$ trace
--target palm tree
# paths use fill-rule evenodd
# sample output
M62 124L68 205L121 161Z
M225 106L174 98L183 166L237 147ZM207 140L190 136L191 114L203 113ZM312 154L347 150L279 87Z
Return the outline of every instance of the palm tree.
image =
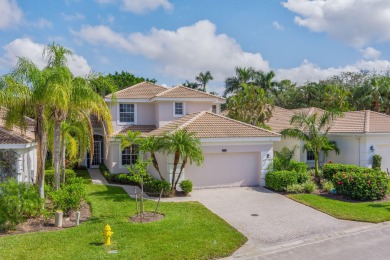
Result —
M277 84L277 82L273 80L275 76L275 73L272 71L266 73L260 70L255 72L255 85L258 86L263 89L267 92L274 92Z
M367 101L371 103L374 110L374 111L379 112L381 104L383 103L383 99L381 93L381 86L379 83L379 79L375 76L374 76L365 84L368 84L369 91L368 92L363 98L363 101Z
M206 86L209 81L214 79L209 70L204 73L200 72L198 76L194 77L196 78L194 79L200 83L202 87L202 91L205 92L206 92Z
M187 162L190 160L190 163L194 162L199 165L203 163L203 154L202 150L200 146L200 139L196 138L195 133L191 133L184 129L180 129L173 132L166 134L164 137L166 141L165 147L168 152L174 154L173 170L172 175L171 187L171 192L175 193L176 188L178 181ZM176 174L177 168L180 162L180 158L182 159L180 172L178 177L176 179Z
M288 128L281 131L281 134L285 137L290 137L297 138L304 141L304 149L308 151L312 151L314 155L315 167L315 171L316 177L318 177L319 169L319 161L320 151L323 150L328 151L333 150L338 151L338 149L335 142L330 142L327 137L332 121L337 117L342 116L341 112L333 112L327 111L320 115L317 112L311 115L304 113L300 113L296 114L291 118L290 123L296 127L292 128Z
M182 85L185 87L192 88L190 89L200 90L199 87L199 83L195 82L189 82L187 79L186 82L185 81Z
M253 81L256 73L255 69L251 67L248 68L244 67L236 67L235 70L236 75L234 77L230 77L225 80L226 89L225 90L223 96L226 96L225 97L229 94L241 89L241 84L245 84L254 83Z
M141 143L141 148L140 148L143 153L149 152L151 155L151 161L154 167L158 173L161 179L161 180L165 181L161 173L158 162L156 156L156 152L157 152L163 149L165 144L163 138L154 136L144 137Z

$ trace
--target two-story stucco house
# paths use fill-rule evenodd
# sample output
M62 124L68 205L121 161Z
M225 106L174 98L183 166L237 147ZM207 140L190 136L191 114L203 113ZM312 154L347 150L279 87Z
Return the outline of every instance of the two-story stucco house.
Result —
M174 131L179 128L185 128L189 131L194 132L200 139L205 158L203 166L198 167L193 165L186 166L183 178L192 180L194 187L250 186L256 186L263 183L267 167L273 153L273 143L281 139L279 134L269 131L218 115L221 109L221 104L225 103L225 99L220 97L181 86L170 88L144 82L116 92L116 102L113 102L111 95L106 96L106 101L111 108L112 120L115 135L111 136L107 155L103 147L103 141L101 129L95 129L95 151L92 162L88 167L97 167L101 163L105 163L111 173L127 172L127 166L135 162L138 155L134 149L120 149L120 143L115 137L128 131L139 131L145 135L160 135L167 131ZM159 153L157 157L163 176L169 180L172 172L173 156L168 154ZM157 178L157 175L152 165L149 172Z

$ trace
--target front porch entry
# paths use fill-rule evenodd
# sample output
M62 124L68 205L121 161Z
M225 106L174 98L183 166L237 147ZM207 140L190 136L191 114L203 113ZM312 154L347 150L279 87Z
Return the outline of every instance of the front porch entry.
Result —
M103 137L100 135L94 135L94 151L92 159L92 163L91 160L90 154L88 151L87 158L87 167L90 168L98 168L101 163L103 162L104 154L104 146Z

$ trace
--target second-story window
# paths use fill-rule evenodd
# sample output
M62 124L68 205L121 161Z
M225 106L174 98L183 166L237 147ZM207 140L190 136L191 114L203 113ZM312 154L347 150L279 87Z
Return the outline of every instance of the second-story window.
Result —
M135 121L135 109L134 104L119 104L119 121L125 123L134 123Z
M180 102L175 102L174 105L174 115L176 116L180 116L184 115L184 104Z
M212 105L212 113L217 113L217 106L216 105Z

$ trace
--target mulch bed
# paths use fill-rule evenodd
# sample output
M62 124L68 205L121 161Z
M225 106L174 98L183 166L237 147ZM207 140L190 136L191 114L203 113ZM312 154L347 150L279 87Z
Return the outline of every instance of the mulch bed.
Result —
M19 234L42 231L51 231L62 230L62 229L76 226L76 212L71 212L70 216L63 216L63 224L61 228L55 226L55 219L54 217L47 220L42 216L35 218L28 219L27 221L16 226L16 230L10 230L5 232L0 230L0 236ZM91 217L91 209L89 204L83 201L79 209L80 213L80 219L79 224L83 223Z
M134 215L134 216L129 218L130 223L131 222L142 223L148 223L158 221L164 218L165 217L163 214L159 214L159 213L154 214L154 212L144 212L143 216L141 218L141 215Z

